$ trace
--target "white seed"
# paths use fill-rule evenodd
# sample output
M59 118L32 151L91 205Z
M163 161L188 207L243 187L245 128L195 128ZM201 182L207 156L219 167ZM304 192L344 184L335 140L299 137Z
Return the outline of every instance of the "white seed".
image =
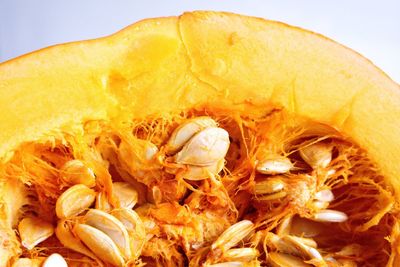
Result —
M70 228L66 219L62 220L59 220L59 221L56 228L55 233L57 237L63 246L77 252L87 256L98 261L98 258L84 245L82 243L78 238L74 236Z
M209 117L203 116L205 117L197 117L189 120L179 126L175 130L172 134L166 145L166 154L173 154L180 150L195 134L206 128L213 127L217 127L217 123Z
M234 261L247 262L251 261L257 257L258 257L259 253L257 249L253 248L237 248L233 249L230 249L225 252L223 256L226 260L230 261Z
M301 243L305 245L313 248L317 248L317 244L316 241L310 238L300 237L292 235L288 235L291 239L298 243Z
M22 219L18 225L18 229L21 240L21 245L29 250L33 249L37 245L53 235L54 231L54 228L52 224L37 218L29 217L25 217L27 218Z
M291 232L292 223L293 217L294 216L290 215L284 218L278 226L277 229L277 235L281 236L290 234Z
M47 257L42 266L43 267L68 267L68 265L64 258L59 254L58 253L54 253Z
M296 247L294 247L291 243L284 240L283 239L283 238L271 232L267 232L265 236L265 240L267 241L267 245L274 250L279 251L277 252L282 252L290 254L298 255L298 251Z
M83 224L75 224L74 231L81 241L101 259L116 266L124 266L125 262L122 255L120 251L116 245L108 235L101 231L91 226Z
M136 138L127 138L122 140L118 147L118 159L125 171L129 172L130 175L138 179L142 179L152 170L158 169L160 167L156 161L156 157L155 157L158 152L158 147L149 141Z
M114 209L110 214L117 218L124 226L126 228L130 238L130 242L131 254L137 259L140 255L146 239L146 232L144 223L136 212L129 209L124 208L120 209Z
M61 219L77 215L84 211L92 205L95 200L96 192L83 184L78 184L71 187L61 194L61 196L57 199L56 204L56 211L57 217Z
M257 181L255 184L254 190L256 195L259 196L261 196L267 194L271 194L276 193L284 189L285 185L285 184L281 179L277 178L269 178L261 181Z
M313 220L321 222L336 222L338 223L346 221L348 218L348 216L344 213L339 211L326 209L327 210L322 210L314 214L312 218Z
M297 252L298 253L291 253L293 254L301 256L310 259L315 259L319 260L323 259L319 252L315 249L316 245L315 241L311 240L306 241L301 238L292 236L284 236L283 238L282 236L282 241L286 242L289 246L294 247ZM305 244L306 243L310 243L314 246L312 247L311 247Z
M332 191L328 189L327 189L319 191L315 195L315 199L320 201L327 202L332 202L334 199L334 195Z
M256 167L256 170L260 173L270 175L279 174L283 174L288 172L293 168L293 164L291 163L290 159L287 158L282 156L278 156L274 158L270 158L259 161Z
M223 251L225 251L235 246L242 240L250 234L253 229L254 225L251 221L247 220L244 220L232 225L223 232L212 245L211 248L214 250L219 248Z
M207 166L198 166L186 165L188 169L186 169L180 173L178 174L185 179L195 181L203 180L209 178L214 175L216 175L223 169L225 160L223 159L222 159L217 162L211 165Z
M94 173L92 169L87 166L80 160L70 160L65 163L60 169L60 179L66 183L70 185L81 184L83 184L89 187L94 187L96 184L96 178Z
M329 202L319 201L313 201L312 204L313 208L318 209L322 209L320 210L327 209L329 205Z
M297 236L301 236L307 238L311 238L321 234L326 226L320 223L314 221L299 217L294 217L292 221L292 226L290 232L292 234Z
M332 159L332 147L328 144L327 144L320 142L321 143L317 143L301 148L299 151L300 155L306 163L310 165L313 169L325 168L328 166Z
M114 182L113 185L113 195L116 199L118 203L120 208L127 208L132 209L136 204L138 200L138 193L135 188L135 187L128 183L124 182Z
M103 192L99 192L96 196L95 209L106 211L108 211L107 212L112 210L112 208L105 193Z
M230 141L229 140L229 135L227 131L221 128L207 128L194 135L183 147L181 151L176 154L175 159L176 163L183 164L193 165L198 166L208 166L213 164L224 158L229 148Z
M311 248L308 249L308 253L311 259L323 260L323 258L319 252L316 248L311 247Z
M280 199L286 197L287 193L288 192L282 191L276 193L265 195L259 196L258 195L256 200L259 201L271 201Z
M131 256L131 252L128 232L122 223L118 219L111 215L101 210L91 209L85 214L84 218L85 224L93 227L103 232L109 236L114 242L126 258L128 260Z

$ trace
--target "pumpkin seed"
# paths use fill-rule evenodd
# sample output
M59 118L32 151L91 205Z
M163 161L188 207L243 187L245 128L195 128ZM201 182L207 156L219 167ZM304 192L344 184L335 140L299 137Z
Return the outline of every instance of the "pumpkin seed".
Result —
M313 248L317 248L317 244L316 241L311 238L300 237L292 235L287 235L285 236L289 238L294 241L291 242L295 242L300 243Z
M206 179L213 175L217 175L224 167L224 163L225 161L226 160L222 159L211 165L207 166L197 166L187 165L187 168L181 173L178 174L185 179L195 181Z
M314 240L306 239L305 240L299 237L297 237L288 235L282 237L282 241L285 242L291 246L295 247L300 255L307 258L313 260L311 259L323 260L322 256L320 254L316 249L317 244L316 244ZM305 244L307 243L312 245L313 246L309 246Z
M61 243L65 247L82 254L87 256L93 259L98 260L97 256L96 256L84 245L82 243L78 238L74 236L68 224L68 221L64 219L59 221L56 228L55 233L58 239Z
M310 238L314 237L318 235L323 231L325 226L324 225L314 221L299 217L294 217L292 221L292 226L290 232L292 234L297 236L301 236L306 238Z
M96 178L94 173L92 169L88 167L80 160L71 160L69 161L68 161L61 167L60 172L60 179L64 182L70 185L81 184L83 184L91 188L95 186L96 184Z
M175 129L167 143L165 148L167 154L174 154L178 151L197 133L206 128L213 127L213 128L217 127L217 123L209 117L204 116L202 117L198 117L188 120Z
M242 240L250 234L253 229L254 225L251 221L247 220L243 220L241 221L236 223L232 225L223 232L211 246L212 250L219 249L223 251L225 251L235 246Z
M312 201L312 204L313 208L318 209L319 209L323 210L328 208L329 204L328 202L320 201Z
M257 249L253 248L238 248L234 249L230 249L225 252L224 253L223 258L229 261L234 261L247 262L251 261L257 257L258 257L259 253Z
M110 237L103 232L91 226L84 224L76 224L73 229L73 230L82 242L97 256L104 261L116 266L124 266L125 262L122 255L120 251L116 245Z
M313 217L310 219L320 222L336 222L338 223L346 221L348 218L348 216L344 213L339 211L326 209L313 214Z
M301 148L299 151L300 155L307 164L309 165L314 169L325 168L328 166L332 159L332 147L328 144L320 142Z
M115 209L111 211L111 215L112 215L116 218L123 224L127 231L130 238L130 244L131 254L137 259L140 255L146 239L146 232L144 224L137 213L135 211L125 208L120 209Z
M272 252L268 253L268 262L274 267L310 267L313 265L307 264L300 258L296 257L292 255L276 252Z
M290 234L291 233L291 229L293 217L294 216L290 215L284 218L278 226L276 231L277 235L281 236Z
M257 196L257 200L260 201L270 201L279 199L283 198L287 196L287 192L283 191L281 191L276 193L267 195Z
M43 267L68 267L68 265L64 258L59 254L58 253L54 253L47 257L42 266Z
M122 140L118 148L118 158L120 163L126 170L131 175L137 179L144 179L148 173L148 171L156 169L160 167L156 161L155 161L158 150L157 146L149 141L136 138L131 138L133 139Z
M61 196L57 199L56 204L56 211L57 217L61 219L66 218L77 215L84 211L92 205L95 199L96 195L95 191L86 186L87 185L79 184L71 187L61 194Z
M99 192L96 196L95 205L95 209L102 210L108 212L112 210L111 204L110 204L106 195L104 192Z
M326 190L322 190L316 193L314 198L319 201L328 202L332 202L334 200L334 196L332 191L328 189L324 189Z
M183 147L182 150L175 155L175 159L176 163L181 164L185 164L199 166L206 166L211 165L220 160L224 158L229 148L230 141L228 132L221 128L206 128L193 136Z
M113 196L116 201L116 208L122 208L126 207L132 209L136 204L138 200L138 193L133 185L129 183L125 182L114 182L112 189ZM108 198L104 192L99 192L96 196L95 208L99 210L107 211L107 212L111 211L113 207L111 205Z
M276 251L291 254L298 255L298 250L290 243L285 241L279 236L273 233L269 232L265 234L265 240L267 243L268 247L269 247Z
M257 181L255 184L255 188L254 186L255 193L257 196L261 196L267 194L273 194L278 192L284 189L285 185L285 184L281 179L277 178L267 178L269 179L265 179L262 181Z
M21 220L18 225L18 229L21 240L21 245L29 250L33 249L37 245L53 235L54 231L54 228L52 224L37 218L30 217L26 217Z
M282 156L279 156L275 157L262 160L257 163L256 170L260 173L270 175L279 174L283 174L288 172L293 168L293 164L291 163L290 159L287 158Z
M118 219L111 215L103 211L94 209L90 209L84 216L84 220L85 224L93 227L103 232L109 236L121 251L125 257L125 259L129 259L131 256L131 252L128 232L122 223Z
M135 187L128 183L124 182L114 182L113 185L113 196L115 197L120 208L127 208L132 209L136 204L138 200L138 193L135 188Z

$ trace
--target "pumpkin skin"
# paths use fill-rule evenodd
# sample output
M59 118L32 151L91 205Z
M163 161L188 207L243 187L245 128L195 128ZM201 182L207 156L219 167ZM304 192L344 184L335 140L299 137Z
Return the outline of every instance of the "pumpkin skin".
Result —
M221 107L233 113L259 114L276 107L330 126L351 139L368 152L369 157L377 164L387 183L394 188L397 206L400 199L400 138L400 89L398 85L362 56L322 36L281 23L226 13L206 12L194 12L175 17L149 19L134 24L111 36L94 40L59 45L38 51L4 63L0 65L0 108L2 116L0 124L0 157L6 162L18 146L24 142L40 140L56 134L67 126L91 120L126 120L210 106ZM398 242L396 226L391 240L394 248ZM396 265L397 259L393 258L391 264Z

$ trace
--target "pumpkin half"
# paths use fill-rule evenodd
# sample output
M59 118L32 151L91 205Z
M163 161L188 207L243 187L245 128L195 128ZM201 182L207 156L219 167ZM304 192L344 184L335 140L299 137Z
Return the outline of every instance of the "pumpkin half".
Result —
M142 266L301 266L400 266L399 258L400 144L400 87L362 56L322 36L281 23L227 13L192 12L180 16L143 20L105 38L59 45L31 53L0 65L0 172L0 266L59 266L65 260L71 266Z

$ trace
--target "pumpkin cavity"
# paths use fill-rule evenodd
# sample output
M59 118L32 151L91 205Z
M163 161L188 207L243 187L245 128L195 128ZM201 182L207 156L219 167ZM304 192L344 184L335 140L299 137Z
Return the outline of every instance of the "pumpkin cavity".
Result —
M122 266L129 263L168 266L258 266L269 264L280 266L289 262L294 262L308 266L341 266L342 262L348 264L382 266L395 257L389 241L396 232L393 191L365 151L351 140L325 125L279 110L263 115L242 115L219 109L193 109L178 114L121 122L90 121L79 131L54 140L46 139L23 144L1 168L2 174L0 213L7 219L0 221L1 234L6 236L11 263L31 259L44 260L55 253L70 264L106 262ZM68 225L62 232L58 226L55 235L49 235L28 247L20 241L30 235L26 229L19 233L17 225L31 217L38 218L47 226ZM129 224L120 213L122 208L130 219ZM68 240L80 240L79 246L68 244ZM87 219L93 214L102 214L91 220ZM101 252L111 250L108 256ZM68 194L73 198L68 202Z

